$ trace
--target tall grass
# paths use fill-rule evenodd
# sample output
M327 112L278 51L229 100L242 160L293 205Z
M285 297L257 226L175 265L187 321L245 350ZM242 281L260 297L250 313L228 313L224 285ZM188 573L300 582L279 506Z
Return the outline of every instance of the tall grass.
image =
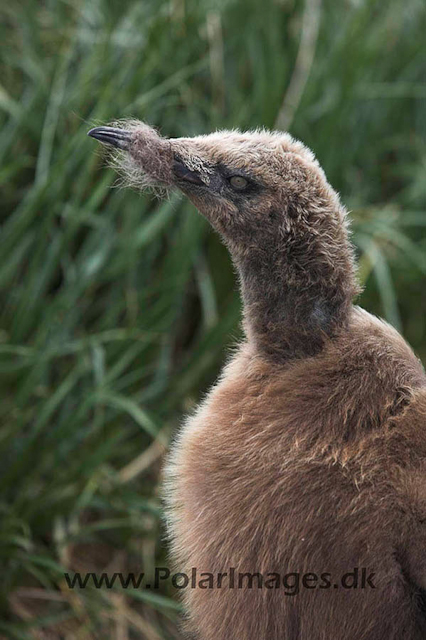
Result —
M149 571L165 562L158 490L161 457L182 415L192 407L217 374L229 346L239 338L240 305L233 273L225 250L189 204L177 196L164 202L114 187L116 177L104 164L101 153L85 135L88 127L127 115L149 121L169 136L190 135L226 127L274 126L280 113L292 133L311 146L354 217L354 239L360 254L360 276L366 288L360 303L400 327L422 357L426 357L425 315L426 233L425 13L423 0L387 4L374 0L340 2L227 0L217 2L133 0L112 3L105 0L28 0L1 6L0 119L1 236L0 241L0 371L2 396L0 407L0 636L15 638L177 638L178 607L173 590L68 590L63 571Z

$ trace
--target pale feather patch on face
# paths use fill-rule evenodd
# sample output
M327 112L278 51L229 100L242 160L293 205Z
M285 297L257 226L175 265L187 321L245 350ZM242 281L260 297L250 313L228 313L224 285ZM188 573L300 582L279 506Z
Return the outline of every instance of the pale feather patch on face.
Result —
M185 165L190 171L194 171L200 174L204 183L208 186L211 182L211 177L214 172L214 168L210 163L208 157L205 157L201 154L191 152L191 145L180 145L175 142L180 139L171 140L172 147L177 157L181 158Z

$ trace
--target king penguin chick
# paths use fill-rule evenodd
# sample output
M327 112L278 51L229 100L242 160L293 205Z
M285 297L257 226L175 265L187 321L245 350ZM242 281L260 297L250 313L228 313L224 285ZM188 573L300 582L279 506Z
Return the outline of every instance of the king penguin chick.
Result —
M346 212L311 151L286 133L223 131L191 138L165 139L147 124L131 122L120 127L97 127L88 134L116 148L116 162L131 184L180 189L217 231L230 252L241 282L245 338L198 409L189 417L174 442L165 468L167 515L174 565L179 572L214 576L182 590L190 637L205 640L414 640L426 639L426 377L421 364L397 330L353 304L358 288Z

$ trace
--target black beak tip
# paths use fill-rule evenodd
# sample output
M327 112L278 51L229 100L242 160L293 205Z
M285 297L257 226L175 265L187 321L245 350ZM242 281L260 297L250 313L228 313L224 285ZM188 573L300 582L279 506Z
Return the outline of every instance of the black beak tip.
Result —
M90 129L87 134L89 136L94 138L103 143L108 144L116 148L123 149L128 149L131 138L130 132L122 129L105 126L101 126Z

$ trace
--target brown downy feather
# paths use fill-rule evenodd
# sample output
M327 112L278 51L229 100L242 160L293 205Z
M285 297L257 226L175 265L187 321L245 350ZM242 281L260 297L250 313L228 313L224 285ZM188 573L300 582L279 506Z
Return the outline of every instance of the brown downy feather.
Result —
M129 147L118 156L125 173L130 169L131 182L181 188L224 239L238 272L243 296L246 339L229 361L219 380L193 415L188 418L172 446L165 472L165 493L169 531L175 568L184 572L225 573L233 566L238 572L332 574L333 582L356 567L374 574L374 588L357 589L301 587L298 595L284 595L284 588L230 588L225 577L220 588L183 590L188 629L198 640L344 640L419 640L426 637L426 380L423 368L403 339L392 327L352 304L358 291L345 211L312 153L285 133L223 131L194 138L163 139L145 124L129 124Z

